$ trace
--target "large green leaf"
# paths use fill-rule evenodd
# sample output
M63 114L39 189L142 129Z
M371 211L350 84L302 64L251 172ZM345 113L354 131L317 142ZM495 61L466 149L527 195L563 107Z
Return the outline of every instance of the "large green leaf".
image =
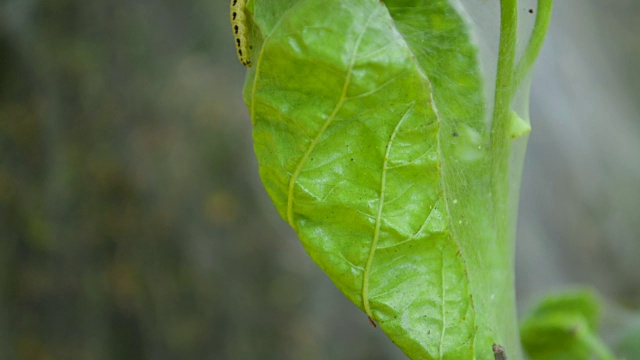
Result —
M307 252L347 297L362 309L413 359L493 359L492 343L507 344L507 353L518 354L517 331L514 322L510 246L496 242L490 197L490 158L487 152L488 134L483 86L475 49L462 16L446 0L308 0L268 1L250 1L248 10L254 53L244 92L254 126L254 142L262 180L279 213L297 232Z

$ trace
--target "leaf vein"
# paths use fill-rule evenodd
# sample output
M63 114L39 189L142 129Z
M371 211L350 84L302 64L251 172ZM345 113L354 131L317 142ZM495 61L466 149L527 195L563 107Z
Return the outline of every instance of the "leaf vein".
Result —
M414 102L407 110L394 129L391 135L387 145L383 162L381 180L381 186L379 200L378 211L376 217L374 235L372 239L368 255L365 266L365 270L363 276L362 296L363 306L368 316L373 319L373 316L370 307L368 291L369 289L369 280L374 256L379 238L380 229L382 214L385 202L384 200L386 183L387 167L393 142L403 122L409 117L415 104Z
M356 55L363 37L367 30L369 21L373 17L374 13L372 13L364 24L363 29L356 42L347 71L342 91L338 101L334 109L323 125L314 139L309 146L301 159L298 163L290 179L288 188L287 201L287 221L293 228L297 230L293 220L293 210L294 188L302 168L322 136L333 121L347 98L346 95L350 82L356 59Z

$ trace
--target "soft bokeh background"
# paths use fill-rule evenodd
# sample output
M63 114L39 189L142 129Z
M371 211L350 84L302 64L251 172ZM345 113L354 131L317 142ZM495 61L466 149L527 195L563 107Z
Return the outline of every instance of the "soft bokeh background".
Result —
M0 359L320 359L405 359L379 330L373 330L362 313L347 301L305 255L295 236L275 212L260 183L251 143L251 125L240 94L245 71L235 58L226 0L1 0L0 5ZM595 286L607 300L606 338L614 345L624 340L624 330L640 323L637 313L640 299L640 1L559 0L556 5L550 33L535 72L531 104L532 134L523 177L517 260L519 306L525 310L535 298L554 288L577 283Z

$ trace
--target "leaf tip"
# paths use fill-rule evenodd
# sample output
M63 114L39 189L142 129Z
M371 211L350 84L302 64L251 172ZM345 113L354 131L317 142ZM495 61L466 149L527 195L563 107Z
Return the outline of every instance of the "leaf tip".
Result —
M370 324L374 329L377 328L377 325L373 319L369 316L367 317Z

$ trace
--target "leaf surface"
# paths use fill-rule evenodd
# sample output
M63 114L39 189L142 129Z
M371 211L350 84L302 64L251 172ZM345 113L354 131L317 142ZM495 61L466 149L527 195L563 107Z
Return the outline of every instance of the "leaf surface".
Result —
M370 316L407 355L414 359L490 359L494 319L488 314L475 312L474 296L482 302L493 301L488 283L510 279L508 275L482 272L483 256L490 251L491 223L487 204L488 160L485 149L487 139L484 98L474 45L470 42L465 23L448 1L292 0L285 2L256 1L249 5L255 55L244 89L254 127L254 143L263 183L282 217L296 230L307 252L346 296Z

